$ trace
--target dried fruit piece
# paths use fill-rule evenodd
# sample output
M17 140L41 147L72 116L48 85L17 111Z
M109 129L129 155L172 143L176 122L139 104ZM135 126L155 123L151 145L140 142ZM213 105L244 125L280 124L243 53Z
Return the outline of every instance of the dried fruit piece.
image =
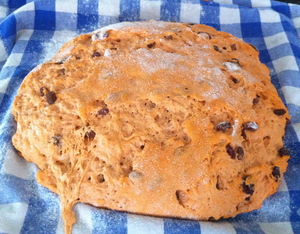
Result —
M224 189L224 184L220 176L218 174L217 179L216 187L219 191L220 190Z
M278 166L274 166L272 170L272 174L274 177L276 182L277 182L281 175L280 168Z
M182 205L188 201L189 199L188 195L182 190L177 190L175 194L176 194L176 197L180 205Z
M237 44L235 43L230 46L232 50L237 50Z
M215 126L216 131L219 131L224 132L228 129L231 128L231 123L226 121L222 122L221 122Z
M107 108L103 108L101 109L96 113L100 116L104 116L108 114L109 113L109 109Z
M47 101L49 105L51 105L55 103L57 99L56 93L52 91L48 92L47 91L46 97L46 101Z
M84 138L86 139L84 140L91 141L95 138L96 134L92 129L91 131L87 131L85 134Z
M100 183L106 182L105 181L105 179L103 174L99 174L97 177L97 181Z
M255 97L257 98L254 98L252 102L254 106L255 105L259 103L259 97Z
M198 36L205 39L211 39L212 38L210 34L209 33L200 31L199 33L198 31Z
M242 185L243 191L244 193L252 195L254 192L255 188L254 184L246 184L245 180Z
M154 43L151 43L147 45L149 49L150 48L151 49L155 47L156 42L152 42Z
M272 111L274 112L273 113L278 116L281 116L285 114L286 112L286 110L282 109L276 109Z
M92 55L93 59L95 57L100 57L101 55L99 52L95 51L94 51Z
M220 52L219 47L215 45L213 46L215 51Z
M248 138L247 137L245 131L245 129L242 129L241 134L241 135L243 138L244 139Z
M289 156L290 155L290 151L285 147L283 147L278 150L279 156L282 156L280 157L285 156Z
M244 156L244 151L242 147L238 146L235 150L237 155L237 159L240 160L242 160Z
M233 82L234 83L236 84L240 82L238 79L232 76L230 78Z
M242 160L244 156L244 152L243 148L239 146L234 149L230 144L227 144L226 147L226 151L231 158L234 159Z
M55 135L52 137L51 138L49 142L52 142L55 146L59 146L60 145L62 136L60 135Z
M45 87L41 87L40 90L40 96L43 96L41 97L45 96L46 93L50 91Z
M65 75L65 70L67 69L63 68L58 71L61 75Z
M226 147L226 151L231 158L234 159L236 158L236 153L233 147L229 144L227 144Z
M173 38L173 36L171 35L167 35L163 37L167 40L172 40Z
M256 122L248 122L246 123L245 123L242 125L244 130L252 132L257 130L258 128L258 126Z
M149 107L150 108L155 108L156 106L156 104L151 101L148 101L144 103L144 105Z

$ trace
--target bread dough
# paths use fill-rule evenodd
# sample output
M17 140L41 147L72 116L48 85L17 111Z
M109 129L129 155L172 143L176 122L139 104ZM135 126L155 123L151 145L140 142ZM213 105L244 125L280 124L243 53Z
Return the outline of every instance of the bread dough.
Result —
M270 80L269 71L259 60L257 48L229 34L204 25L149 21L145 22L129 22L113 25L88 34L81 35L65 44L53 59L37 67L25 78L13 104L13 111L17 124L17 130L13 138L13 144L24 158L37 164L40 169L37 175L38 182L60 196L67 234L76 219L71 208L78 202L88 203L94 206L147 215L203 220L213 220L230 217L259 208L266 197L275 192L287 167L288 152L283 146L282 138L289 115Z

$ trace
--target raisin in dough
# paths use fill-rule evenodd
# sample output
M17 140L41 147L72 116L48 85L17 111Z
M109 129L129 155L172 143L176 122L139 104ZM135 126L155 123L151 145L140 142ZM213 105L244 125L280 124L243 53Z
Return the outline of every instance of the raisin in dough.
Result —
M40 169L37 175L37 181L59 195L62 202L66 231L70 231L75 218L71 208L78 202L88 203L94 206L147 215L205 220L233 217L240 213L260 208L264 199L275 192L287 167L288 151L283 146L282 138L289 115L270 80L269 71L266 66L260 63L257 50L252 46L229 34L204 25L149 21L118 24L103 28L90 34L83 34L65 44L53 59L37 67L25 79L13 104L13 113L17 122L17 130L12 142L24 158L37 164Z

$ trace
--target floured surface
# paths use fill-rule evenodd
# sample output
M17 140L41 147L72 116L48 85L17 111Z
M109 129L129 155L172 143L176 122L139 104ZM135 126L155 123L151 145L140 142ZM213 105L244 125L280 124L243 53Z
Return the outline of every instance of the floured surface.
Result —
M28 161L35 162L41 170L37 176L38 182L60 195L63 206L63 214L68 232L75 221L71 208L78 202L85 202L96 206L142 214L205 220L230 217L259 208L266 197L274 193L287 167L288 153L283 147L282 138L288 115L287 111L271 83L268 69L260 63L256 49L229 34L218 32L208 26L158 22L152 22L114 26L116 30L104 30L80 36L65 45L55 57L27 76L14 102L13 112L18 123L13 142L15 146Z

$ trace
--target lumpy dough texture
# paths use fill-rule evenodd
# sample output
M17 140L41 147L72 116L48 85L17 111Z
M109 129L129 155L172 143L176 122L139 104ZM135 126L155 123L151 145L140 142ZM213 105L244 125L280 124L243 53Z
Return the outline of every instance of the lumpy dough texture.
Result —
M261 206L264 199L275 192L287 167L288 151L283 145L282 138L289 115L270 80L269 71L266 66L260 63L256 48L227 33L218 31L205 25L149 21L151 22L123 23L104 28L89 34L83 34L65 44L54 58L33 70L25 79L13 103L13 113L17 122L17 130L12 142L24 158L37 164L40 169L37 175L37 181L60 196L66 228L69 233L75 220L71 207L78 202L88 203L95 206L147 215L205 220L233 217L240 213L257 209Z

